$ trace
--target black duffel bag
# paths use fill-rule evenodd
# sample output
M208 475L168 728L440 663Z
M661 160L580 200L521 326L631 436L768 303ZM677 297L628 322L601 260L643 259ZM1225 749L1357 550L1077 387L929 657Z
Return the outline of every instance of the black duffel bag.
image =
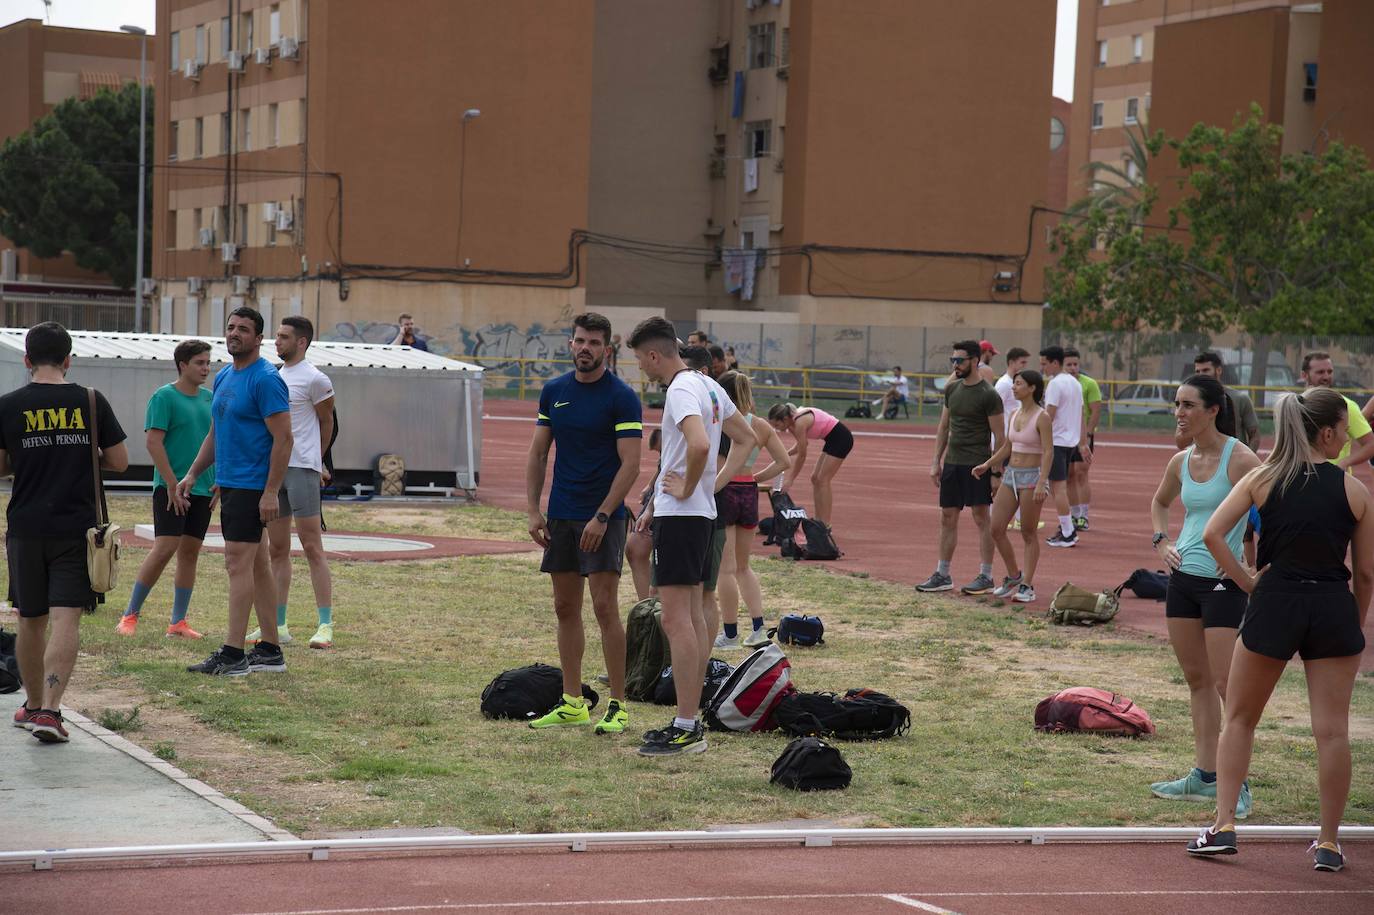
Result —
M798 738L790 742L772 766L770 782L791 789L803 791L846 789L852 781L852 771L839 750L817 737L808 736Z
M562 673L560 668L540 663L504 671L491 681L483 690L481 696L481 712L486 718L527 720L544 715L556 706L562 699ZM590 710L595 707L600 697L588 685L582 684L582 694Z

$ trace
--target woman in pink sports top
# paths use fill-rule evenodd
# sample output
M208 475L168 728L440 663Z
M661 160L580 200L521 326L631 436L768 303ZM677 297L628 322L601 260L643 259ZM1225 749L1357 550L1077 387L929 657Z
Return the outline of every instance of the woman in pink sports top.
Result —
M844 460L852 450L854 443L853 435L847 427L833 415L814 407L798 408L788 402L773 405L768 414L769 422L776 430L790 432L797 443L788 451L793 461L783 480L782 491L787 492L800 474L806 461L810 439L823 441L822 453L817 461L811 477L815 499L815 518L829 527L833 502L832 481Z

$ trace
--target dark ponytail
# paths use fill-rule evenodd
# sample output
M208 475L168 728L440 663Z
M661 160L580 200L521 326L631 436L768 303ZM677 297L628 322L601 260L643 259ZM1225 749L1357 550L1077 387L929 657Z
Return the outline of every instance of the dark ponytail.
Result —
M1192 387L1198 391L1204 406L1208 408L1214 407L1218 408L1215 425L1218 431L1224 435L1234 437L1236 433L1236 420L1229 396L1221 382L1210 376L1195 374L1184 380L1183 385Z

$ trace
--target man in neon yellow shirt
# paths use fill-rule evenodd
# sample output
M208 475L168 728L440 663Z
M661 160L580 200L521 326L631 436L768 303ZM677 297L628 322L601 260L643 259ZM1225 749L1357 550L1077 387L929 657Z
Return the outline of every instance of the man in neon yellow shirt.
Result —
M1098 382L1080 371L1081 354L1075 347L1065 347L1064 370L1079 381L1083 395L1083 440L1088 443L1090 453L1095 449L1095 431L1098 425L1102 408L1102 396ZM1089 530L1088 512L1091 501L1091 487L1089 479L1090 463L1083 460L1081 450L1070 453L1068 487L1073 527L1077 531Z
M1374 433L1369 422L1363 415L1358 405L1348 398L1344 398L1347 404L1348 420L1348 439L1334 463L1349 473L1354 465L1367 461L1374 456ZM1313 352L1305 355L1302 364L1302 377L1308 389L1319 387L1332 387L1335 365L1327 352Z

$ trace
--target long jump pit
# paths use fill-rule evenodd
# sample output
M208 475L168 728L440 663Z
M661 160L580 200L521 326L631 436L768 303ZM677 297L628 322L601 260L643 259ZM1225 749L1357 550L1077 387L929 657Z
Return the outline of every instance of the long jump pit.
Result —
M537 545L512 541L432 536L406 536L375 532L328 531L323 534L323 546L329 559L364 561L384 561L451 558L465 556L523 553L537 550ZM129 547L150 548L155 538L152 524L137 524L133 531L124 531L121 536L122 543ZM224 543L220 527L212 526L205 537L203 549L223 553ZM292 533L292 554L303 553L299 537Z

